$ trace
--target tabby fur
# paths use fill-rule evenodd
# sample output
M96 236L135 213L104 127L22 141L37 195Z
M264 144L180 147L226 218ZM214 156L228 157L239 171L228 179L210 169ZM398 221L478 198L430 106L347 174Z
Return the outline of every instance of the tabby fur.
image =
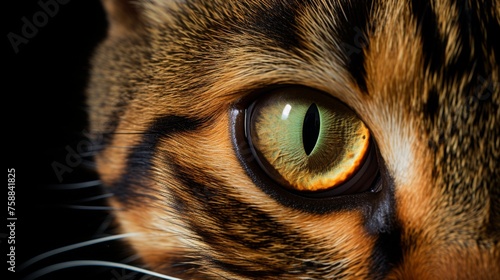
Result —
M87 101L93 135L104 135L101 149L95 159L102 182L114 196L108 202L118 210L115 215L122 231L141 233L127 239L148 269L185 279L492 279L500 275L500 101L499 66L500 4L498 0L486 1L426 0L422 1L266 0L227 1L223 0L135 1L103 0L109 21L108 36L95 51ZM241 141L234 136L233 106L247 96L265 94L265 89L277 85L299 85L320 90L338 99L354 110L369 128L378 148L383 190L369 195L349 195L344 199L332 198L333 208L286 203L259 188L259 179L250 174L236 151Z

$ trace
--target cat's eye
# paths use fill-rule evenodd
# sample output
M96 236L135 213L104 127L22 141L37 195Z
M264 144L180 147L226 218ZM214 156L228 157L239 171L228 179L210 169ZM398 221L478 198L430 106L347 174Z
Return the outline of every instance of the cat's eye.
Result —
M284 188L292 192L311 197L319 197L357 193L370 190L377 176L378 168L374 167L376 163L373 143L369 130L360 118L349 108L338 100L323 93L305 87L285 87L263 94L247 108L245 119L245 135L251 150L261 169L273 180Z

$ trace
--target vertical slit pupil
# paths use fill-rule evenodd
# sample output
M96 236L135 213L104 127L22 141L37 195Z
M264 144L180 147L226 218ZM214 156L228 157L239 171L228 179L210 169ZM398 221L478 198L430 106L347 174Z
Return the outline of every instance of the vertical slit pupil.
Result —
M312 152L317 142L320 130L320 119L319 110L314 102L308 109L305 115L304 119L302 135L303 143L305 152L308 156Z

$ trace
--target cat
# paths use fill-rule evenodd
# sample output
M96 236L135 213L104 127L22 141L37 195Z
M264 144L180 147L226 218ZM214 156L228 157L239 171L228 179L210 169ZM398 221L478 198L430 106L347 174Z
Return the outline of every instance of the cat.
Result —
M115 195L109 200L122 233L135 233L126 239L148 270L183 279L493 279L500 274L500 186L499 182L500 128L499 44L495 37L500 33L499 1L415 1L241 0L129 1L103 0L110 27L106 38L95 51L87 99L91 133L101 140L95 162L105 189Z

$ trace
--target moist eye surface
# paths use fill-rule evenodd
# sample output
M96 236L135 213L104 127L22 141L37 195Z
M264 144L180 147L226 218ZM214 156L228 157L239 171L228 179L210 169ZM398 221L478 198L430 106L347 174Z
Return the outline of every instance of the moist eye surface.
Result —
M288 87L274 90L263 94L248 107L245 128L248 143L262 170L276 182L283 187L292 191L311 193L330 191L346 184L355 177L359 180L359 174L355 176L365 163L369 153L372 148L370 133L363 121L349 108L338 100L319 91L303 87ZM370 181L362 184L371 185Z

